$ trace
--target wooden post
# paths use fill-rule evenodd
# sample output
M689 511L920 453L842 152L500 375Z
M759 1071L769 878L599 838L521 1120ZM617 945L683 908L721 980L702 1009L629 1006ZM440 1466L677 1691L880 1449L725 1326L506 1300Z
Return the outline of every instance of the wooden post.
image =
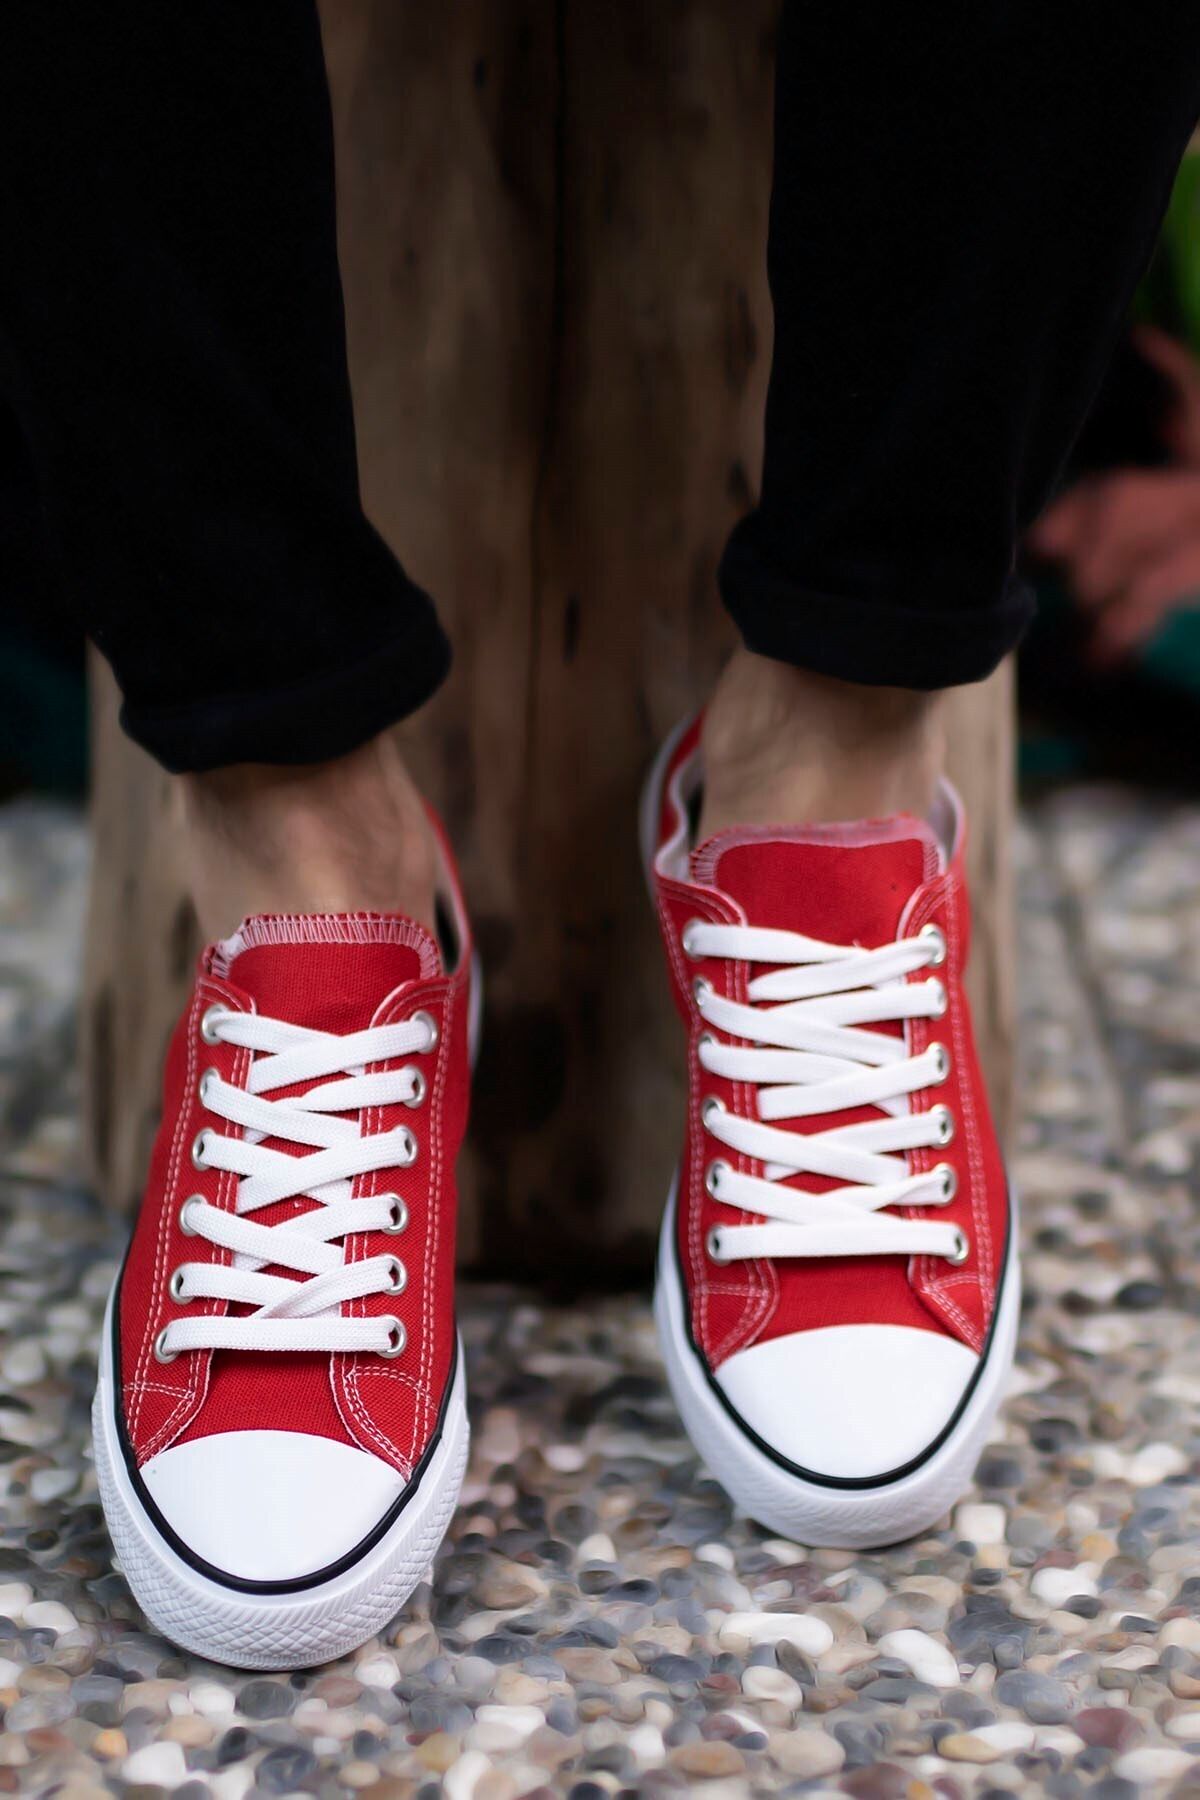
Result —
M774 5L705 0L590 8L564 0L427 9L374 0L326 0L324 18L338 141L342 254L364 494L369 513L440 605L457 649L448 688L403 733L406 748L458 846L486 963L487 1013L464 1186L463 1261L497 1274L591 1280L643 1276L680 1133L678 1049L635 844L637 787L660 736L704 695L732 639L713 584L721 544L755 487L771 329L764 270ZM142 1182L162 1042L185 985L192 926L176 873L166 781L118 734L107 673L95 680L95 870L84 1036L94 1177L114 1205L130 1205ZM1012 799L1012 683L1006 673L955 698L954 760L973 818L977 1012L994 1089L1005 1109L1012 1024L1007 858Z

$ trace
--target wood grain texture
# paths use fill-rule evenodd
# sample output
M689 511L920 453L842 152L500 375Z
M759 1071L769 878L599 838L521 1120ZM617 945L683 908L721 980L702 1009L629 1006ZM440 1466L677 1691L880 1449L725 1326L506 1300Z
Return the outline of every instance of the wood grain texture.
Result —
M645 1273L680 1126L679 1051L636 852L639 781L661 735L704 695L732 639L713 582L723 538L755 489L771 329L764 267L774 5L668 0L660 5L500 4L417 10L384 0L328 0L323 10L337 134L342 258L365 505L413 574L436 595L457 650L451 682L402 735L422 783L446 818L458 848L485 958L487 1013L464 1186L463 1261L493 1272L568 1282L618 1280ZM166 781L116 732L110 681L96 679L96 875L88 957L89 1131L96 1178L114 1204L129 1204L141 1184L161 1043L186 979L188 916L175 869ZM1007 821L1011 808L1011 691L1006 676L955 697L955 762L971 803L978 923L979 1016L994 1084L1003 1088L1011 1039L1011 963L987 953L1008 940ZM137 1096L118 1119L107 1093Z

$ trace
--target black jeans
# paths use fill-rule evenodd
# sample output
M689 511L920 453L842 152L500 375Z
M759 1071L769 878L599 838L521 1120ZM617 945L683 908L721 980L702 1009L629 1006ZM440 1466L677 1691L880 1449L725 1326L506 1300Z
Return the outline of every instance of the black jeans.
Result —
M342 753L424 701L445 675L450 652L430 601L408 578L361 513L335 245L330 121L318 24L309 0L7 0L0 84L0 381L28 448L49 542L80 622L111 661L123 691L126 729L172 770L247 761L306 762ZM769 258L777 325L760 505L735 531L720 569L722 597L752 650L851 681L933 688L982 678L1017 641L1032 604L1013 567L1019 533L1041 508L1096 388L1200 107L1200 15L1179 0L939 0L917 7L785 2L779 46L776 147Z

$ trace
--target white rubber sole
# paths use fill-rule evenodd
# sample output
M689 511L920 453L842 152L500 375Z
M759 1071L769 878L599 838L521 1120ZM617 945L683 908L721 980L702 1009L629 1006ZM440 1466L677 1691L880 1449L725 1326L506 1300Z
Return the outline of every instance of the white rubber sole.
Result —
M691 1340L675 1247L675 1187L673 1183L661 1230L655 1298L655 1320L671 1391L687 1431L702 1460L746 1513L790 1540L812 1547L874 1548L904 1540L926 1530L942 1517L967 1489L1003 1394L1015 1347L1020 1308L1020 1283L1015 1214L1002 1294L985 1361L964 1408L949 1434L932 1454L906 1476L871 1487L837 1488L803 1479L776 1462L744 1432L715 1392Z
M111 1348L113 1295L109 1296L93 1415L95 1458L103 1509L120 1565L140 1606L156 1629L180 1647L217 1662L249 1669L293 1669L318 1664L353 1651L389 1624L427 1571L455 1510L466 1464L469 1442L462 1343L440 1438L417 1486L389 1529L354 1564L326 1582L296 1591L250 1592L207 1578L178 1555L147 1514L126 1465L117 1429Z

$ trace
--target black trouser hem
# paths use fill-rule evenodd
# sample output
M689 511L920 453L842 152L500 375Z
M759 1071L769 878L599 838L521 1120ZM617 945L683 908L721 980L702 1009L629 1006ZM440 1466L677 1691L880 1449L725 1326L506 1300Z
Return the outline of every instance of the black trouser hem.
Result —
M288 685L205 696L179 705L142 706L127 700L120 711L123 729L172 773L197 773L235 764L253 762L295 766L325 761L347 754L422 706L442 683L451 666L451 647L430 606L393 638L373 645L363 657Z
M984 680L1017 645L1036 609L1032 592L1020 578L1011 577L999 601L984 607L967 604L953 610L928 610L809 588L768 568L734 542L727 549L718 572L722 599L749 651L822 675L868 686L890 686L930 691Z

